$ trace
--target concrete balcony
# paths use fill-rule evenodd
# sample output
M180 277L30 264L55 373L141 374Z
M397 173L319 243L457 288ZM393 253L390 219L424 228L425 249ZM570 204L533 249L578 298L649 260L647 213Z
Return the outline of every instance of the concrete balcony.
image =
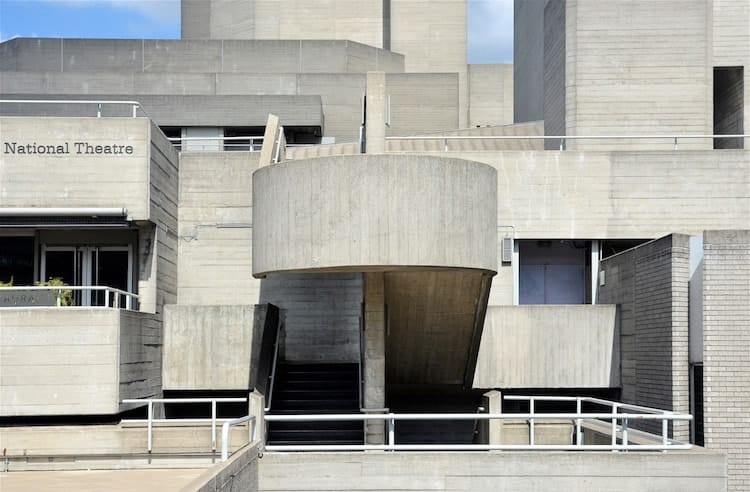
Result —
M27 416L96 415L115 414L128 408L119 401L126 398L140 398L160 394L161 339L159 323L152 314L108 308L90 308L78 307L48 308L0 308L0 417Z
M619 332L615 305L524 305L520 306L494 306L488 307L474 382L474 388L607 388L620 386Z
M497 175L490 166L467 160L437 157L368 154L289 161L261 168L253 174L253 276L262 278L290 274L345 272L368 272L373 285L378 284L376 296L363 299L368 309L381 310L364 320L371 334L375 324L383 327L387 319L389 334L385 350L387 380L394 384L470 384L478 347L491 278L497 270ZM274 281L283 286L283 279Z
M1 117L2 136L0 142L0 168L4 169L0 183L3 189L3 208L127 208L127 220L150 220L157 223L160 209L169 208L166 202L176 196L177 180L177 155L165 137L149 119L116 117L99 118L79 117L73 118ZM95 113L95 105L89 105L88 110Z

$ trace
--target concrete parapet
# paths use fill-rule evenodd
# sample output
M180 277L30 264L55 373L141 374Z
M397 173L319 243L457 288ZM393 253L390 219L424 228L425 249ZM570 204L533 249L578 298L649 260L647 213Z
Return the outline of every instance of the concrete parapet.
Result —
M490 306L487 311L484 334L479 352L474 388L591 388L618 387L620 383L619 364L619 343L615 305L528 305L524 306Z
M258 488L258 461L259 445L256 443L232 455L227 462L219 463L212 467L181 489L181 492L217 492L241 490L245 492L256 492Z
M691 451L659 453L643 452L616 453L608 452L510 452L498 453L476 452L449 453L443 452L370 453L270 453L263 456L259 466L259 489L266 491L330 491L334 475L337 490L359 491L369 490L394 491L454 490L458 491L493 492L500 490L552 492L563 490L590 492L613 489L614 483L619 491L635 492L657 490L691 492L726 491L725 457L720 453L696 449Z
M115 414L128 408L120 403L120 399L131 398L158 397L161 391L160 376L161 355L158 343L161 336L160 324L151 314L104 308L7 308L0 311L0 417L24 416L97 415Z
M165 389L176 390L195 390L246 389L251 387L257 382L251 380L253 345L261 342L254 337L254 305L203 306L181 305L165 305L163 385Z

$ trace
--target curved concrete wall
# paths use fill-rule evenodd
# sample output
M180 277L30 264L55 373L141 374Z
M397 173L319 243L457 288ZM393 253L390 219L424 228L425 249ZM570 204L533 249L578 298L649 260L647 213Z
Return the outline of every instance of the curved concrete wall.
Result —
M344 269L358 271L386 269L407 266L481 269L495 272L497 268L497 205L496 170L487 165L460 159L410 155L358 155L330 157L279 163L256 170L253 177L253 276L260 277L270 272Z

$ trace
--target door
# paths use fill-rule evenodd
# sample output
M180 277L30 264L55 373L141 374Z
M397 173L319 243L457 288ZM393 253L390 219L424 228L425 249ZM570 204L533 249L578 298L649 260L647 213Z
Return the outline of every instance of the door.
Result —
M132 248L128 246L51 246L43 245L40 272L40 280L44 282L54 279L59 279L66 285L86 287L91 286L101 286L113 288L132 293ZM114 300L111 295L108 300L105 291L96 289L87 289L73 291L74 304L78 306L102 306L113 305ZM126 299L124 295L119 294L119 305L125 306Z

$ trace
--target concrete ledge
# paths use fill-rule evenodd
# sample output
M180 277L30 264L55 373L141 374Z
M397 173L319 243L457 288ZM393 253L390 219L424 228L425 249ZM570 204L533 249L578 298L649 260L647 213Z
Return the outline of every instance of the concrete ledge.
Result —
M259 462L259 489L265 491L358 491L362 490L405 491L449 490L454 491L518 491L557 492L564 490L591 492L604 490L635 491L652 490L689 492L726 491L725 455L698 448L687 452L648 453L644 452L615 453L609 452L546 452L380 453L266 453Z

